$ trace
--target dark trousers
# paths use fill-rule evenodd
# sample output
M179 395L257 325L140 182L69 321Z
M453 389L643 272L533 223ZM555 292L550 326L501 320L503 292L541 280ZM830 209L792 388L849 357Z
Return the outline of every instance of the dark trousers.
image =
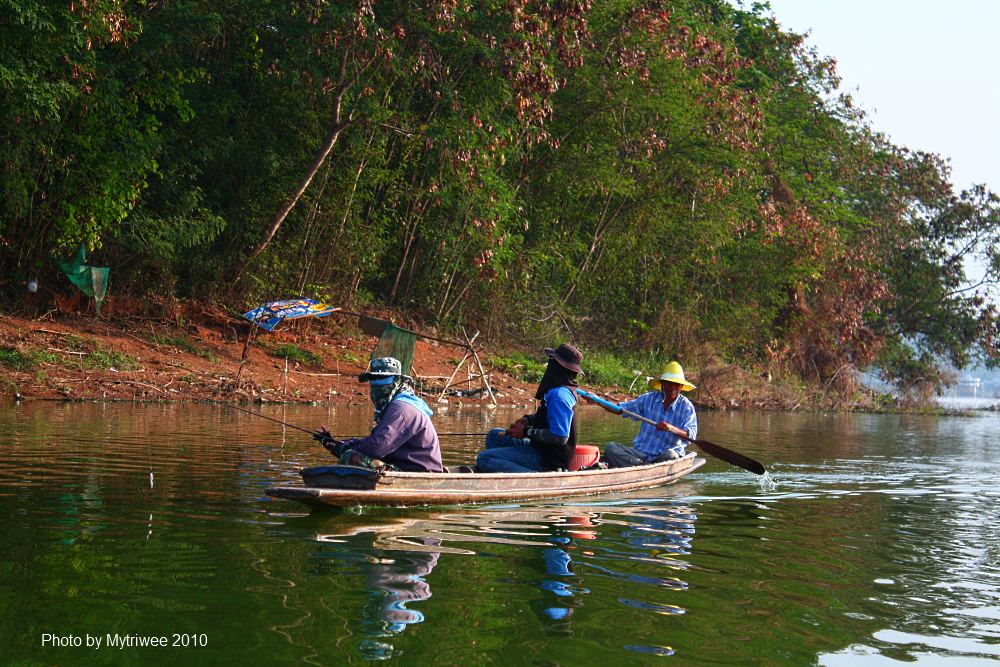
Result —
M615 442L608 442L605 448L603 458L610 468L628 467L653 463L679 458L683 455L676 453L670 449L666 450L659 456L653 457L642 452L631 446L625 446Z
M644 465L650 462L649 457L631 446L625 446L615 442L608 442L605 448L603 457L610 468L618 468Z

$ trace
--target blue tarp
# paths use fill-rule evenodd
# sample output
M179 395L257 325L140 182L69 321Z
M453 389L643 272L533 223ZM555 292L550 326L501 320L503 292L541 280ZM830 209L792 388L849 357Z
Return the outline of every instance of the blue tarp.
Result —
M303 298L270 302L248 312L243 316L269 332L283 320L312 316L319 317L326 316L340 309L311 299Z

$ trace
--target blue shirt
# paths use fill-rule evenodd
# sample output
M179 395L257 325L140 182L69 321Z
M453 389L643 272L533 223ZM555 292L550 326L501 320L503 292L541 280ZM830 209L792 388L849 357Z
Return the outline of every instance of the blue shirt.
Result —
M576 401L576 397L571 388L563 386L551 389L545 393L544 398L547 409L548 430L554 435L569 438Z
M429 417L433 416L433 412L422 398L416 396L412 393L408 391L402 391L394 397L393 401L402 401L411 404L426 416Z
M636 413L655 422L665 421L674 426L687 431L690 439L697 439L697 419L694 406L687 398L681 395L665 410L663 406L663 394L658 391L652 391L619 405L624 409ZM633 442L633 447L652 458L660 457L667 449L672 449L682 456L685 450L684 440L667 431L658 431L655 426L642 422L639 432Z

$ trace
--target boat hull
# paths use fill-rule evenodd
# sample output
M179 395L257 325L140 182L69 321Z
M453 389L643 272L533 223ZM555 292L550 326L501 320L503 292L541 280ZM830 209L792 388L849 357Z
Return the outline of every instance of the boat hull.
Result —
M281 486L265 490L270 497L292 500L315 506L353 506L358 505L403 506L471 504L549 499L553 498L614 493L670 484L705 464L705 460L690 452L680 459L635 467L569 472L508 473L446 472L435 473L387 472L382 474L363 468L348 466L325 466L301 470L306 487Z

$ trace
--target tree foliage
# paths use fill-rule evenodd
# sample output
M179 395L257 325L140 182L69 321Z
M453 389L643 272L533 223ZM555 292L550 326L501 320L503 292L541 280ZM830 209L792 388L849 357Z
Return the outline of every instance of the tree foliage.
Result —
M982 184L956 193L943 158L894 145L874 129L849 97L839 93L835 62L812 51L800 35L782 32L763 5L741 10L719 0L424 1L354 0L350 2L238 0L232 3L5 0L0 3L0 103L4 152L0 162L0 287L13 299L26 275L53 269L53 259L84 243L114 270L119 291L167 290L177 296L220 296L247 301L305 293L348 303L370 301L402 307L434 326L473 322L486 333L522 339L569 337L594 346L682 355L696 366L717 358L850 390L858 370L874 365L899 386L940 385L937 363L996 362L997 314L983 292L998 276L999 199ZM964 266L975 256L989 268L981 285L970 285Z

